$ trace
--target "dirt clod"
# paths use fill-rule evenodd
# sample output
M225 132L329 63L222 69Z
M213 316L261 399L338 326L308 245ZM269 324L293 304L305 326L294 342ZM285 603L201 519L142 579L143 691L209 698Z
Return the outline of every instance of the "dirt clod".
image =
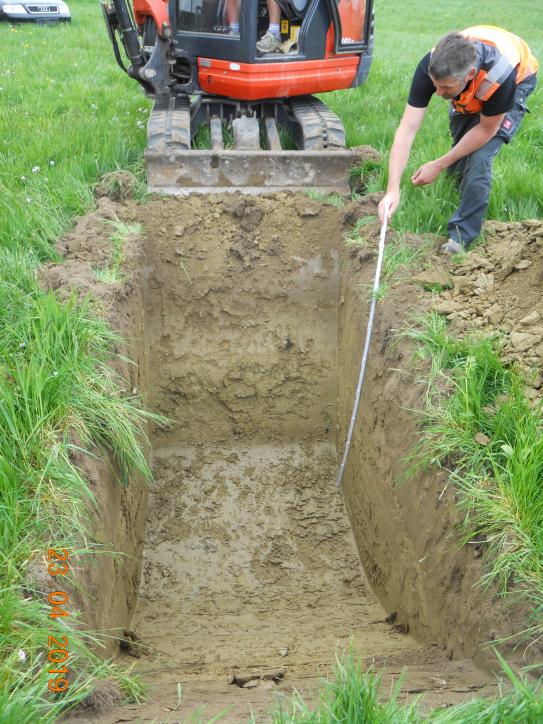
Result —
M70 712L70 719L76 719L87 720L94 717L107 715L110 712L122 702L123 696L116 683L110 680L101 680L97 684L95 689L74 708Z
M114 201L123 201L133 198L136 187L137 188L138 182L135 176L129 172L125 171L116 171L105 174L95 188L95 194L96 198L106 197Z
M123 633L123 637L120 642L121 651L135 658L140 658L145 653L147 648L141 637L135 632L131 630L125 630Z
M411 282L418 284L423 288L430 291L442 291L448 289L452 289L454 285L454 281L452 275L445 269L437 267L431 267L415 274L411 278Z

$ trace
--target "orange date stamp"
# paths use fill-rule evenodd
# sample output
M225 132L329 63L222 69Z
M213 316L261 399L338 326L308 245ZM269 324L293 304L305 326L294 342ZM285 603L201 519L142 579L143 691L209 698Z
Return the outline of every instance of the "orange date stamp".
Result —
M57 675L47 681L49 690L56 692L66 691L70 685L67 676L69 671L66 663L69 657L68 648L68 637L63 635L58 638L50 634L48 638L48 659L53 667L48 670L49 674ZM63 548L59 551L49 548L47 556L48 562L48 571L51 576L64 576L69 570L68 558L69 554L67 549ZM68 611L63 608L69 601L69 595L63 591L54 591L48 594L48 601L51 606L49 617L54 620L69 615Z

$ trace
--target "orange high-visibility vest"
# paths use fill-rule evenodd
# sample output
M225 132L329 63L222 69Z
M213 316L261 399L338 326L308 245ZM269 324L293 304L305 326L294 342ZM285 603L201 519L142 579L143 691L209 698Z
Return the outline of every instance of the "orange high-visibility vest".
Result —
M477 62L479 68L474 78L460 95L459 99L451 101L455 111L462 113L477 113L481 111L483 102L488 100L516 67L517 69L516 83L519 83L529 76L537 72L539 65L537 60L524 40L517 36L503 29L492 26L474 26L460 32L471 40L478 41L477 46L478 55Z

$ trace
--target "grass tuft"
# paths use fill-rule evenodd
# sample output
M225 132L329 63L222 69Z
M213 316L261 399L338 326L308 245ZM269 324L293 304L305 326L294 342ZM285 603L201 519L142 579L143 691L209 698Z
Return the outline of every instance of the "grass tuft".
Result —
M407 242L404 234L399 233L395 238L388 241L384 249L383 262L380 284L375 296L377 300L385 299L393 283L400 283L411 274L412 270L421 264L423 258L427 257L431 241L423 240L417 245ZM344 236L344 240L347 246L369 249L368 240L363 233L365 225L369 222L374 221L374 217L370 216L358 220L351 231ZM370 298L373 298L373 282L366 285ZM374 253L377 260L376 248L372 247L370 253Z
M340 194L336 193L329 193L315 189L309 189L306 193L311 199L319 202L326 205L332 206L336 208L342 208L345 204L345 200Z
M139 235L142 230L141 224L137 223L128 224L118 219L106 222L114 227L114 231L110 237L113 247L113 258L111 264L94 270L95 275L98 280L108 284L121 283L125 280L121 272L123 260L123 253L124 247L130 237Z
M88 695L92 682L104 675L102 663L88 646L100 646L99 637L58 622L52 632L42 593L31 583L48 547L70 548L74 559L98 549L90 538L88 501L94 501L87 483L71 458L74 450L99 448L113 458L120 482L124 484L135 474L151 478L143 449L146 421L155 417L143 411L136 399L123 392L123 383L108 364L118 339L91 310L89 299L78 304L74 296L65 303L39 288L36 272L37 257L34 253L0 249L0 652L0 717L2 721L52 721L64 709ZM71 674L69 691L56 696L47 689L49 663L45 655L48 636L56 630L69 636L69 669ZM117 671L109 662L108 676Z
M299 693L290 698L284 697L272 714L273 724L487 724L518 722L524 724L539 724L543 717L543 693L540 682L530 681L524 673L515 674L502 657L496 652L505 682L500 684L500 696L492 699L475 698L454 706L432 710L425 716L420 711L421 696L407 704L400 704L398 698L402 683L401 677L390 694L385 695L382 689L382 675L371 668L367 670L351 654L336 658L333 680L324 682L315 707L311 708Z
M397 700L401 684L400 679L388 698L384 700L380 694L381 684L381 675L370 669L365 672L360 661L355 660L351 654L336 658L333 681L324 681L315 709L311 709L298 692L290 700L285 697L271 717L274 724L338 724L342 722L357 724L391 723L398 724L414 724L420 721L416 708L416 701L409 706L401 706Z
M381 180L382 162L370 159L366 159L362 164L351 169L349 182L351 190L358 194L367 194L381 190Z
M431 314L406 333L417 345L419 355L431 361L431 375L427 390L423 437L413 454L411 471L433 465L448 468L452 482L461 493L459 504L465 512L462 537L464 544L473 540L485 542L487 570L482 581L485 586L495 585L505 600L525 599L532 608L532 618L525 634L539 637L543 635L543 454L543 432L541 424L541 404L535 407L524 397L524 381L514 368L504 366L499 357L499 340L470 338L459 340L449 334L445 321L436 314Z

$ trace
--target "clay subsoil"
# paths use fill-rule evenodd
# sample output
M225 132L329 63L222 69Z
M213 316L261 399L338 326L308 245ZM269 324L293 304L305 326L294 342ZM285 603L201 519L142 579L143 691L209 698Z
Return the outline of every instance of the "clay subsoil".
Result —
M144 522L127 526L126 539L142 549L140 593L123 626L128 640L120 659L134 664L152 686L148 703L121 706L118 695L91 697L72 719L109 723L121 721L206 721L222 711L226 722L267 721L277 695L299 690L311 701L318 694L320 677L330 674L335 654L350 649L368 666L385 667L384 694L403 675L400 700L424 693L423 709L450 705L471 696L498 692L482 644L511 628L511 617L476 586L483 565L477 552L459 548L453 526L459 521L453 491L444 489L443 473L429 473L398 489L402 459L420 434L413 411L423 403L408 347L391 343L391 334L414 312L437 308L461 335L472 328L505 334L505 353L525 368L531 397L539 397L543 306L541 299L543 224L535 221L487 226L487 246L455 265L430 252L427 269L405 270L380 307L360 419L342 492L334 485L360 364L378 229L374 221L365 225L366 245L362 251L346 246L343 238L360 216L375 214L376 197L338 207L299 195L276 194L260 198L214 197L152 200L144 204L104 197L60 244L65 263L46 268L44 282L66 296L71 288L94 295L97 311L132 341L132 355L139 367L130 371L129 389L141 393L148 408L169 418L172 424L150 428L154 477ZM125 241L123 279L114 284L98 283L94 270L112 263L111 220L142 226ZM450 288L437 296L427 290L435 285L435 274Z

